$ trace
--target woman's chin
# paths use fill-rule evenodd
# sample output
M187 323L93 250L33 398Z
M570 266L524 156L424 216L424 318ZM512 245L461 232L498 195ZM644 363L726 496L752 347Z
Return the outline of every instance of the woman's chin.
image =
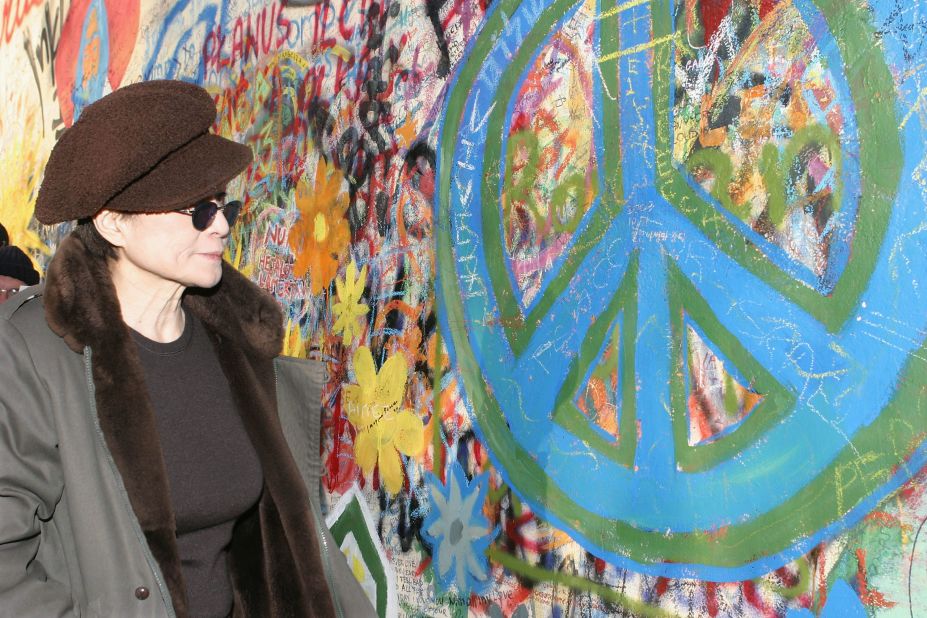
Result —
M214 272L209 272L197 273L188 280L187 287L193 287L207 289L214 287L221 281L222 275L221 266L216 268Z

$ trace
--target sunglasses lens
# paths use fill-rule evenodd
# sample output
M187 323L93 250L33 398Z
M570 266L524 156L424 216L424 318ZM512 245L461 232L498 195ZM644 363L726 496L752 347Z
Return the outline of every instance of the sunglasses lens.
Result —
M226 203L223 209L223 213L230 227L233 226L240 212L242 206L242 202L237 200Z
M211 201L204 201L197 204L194 208L192 218L193 226L199 231L204 231L209 227L218 211L218 207L216 203Z

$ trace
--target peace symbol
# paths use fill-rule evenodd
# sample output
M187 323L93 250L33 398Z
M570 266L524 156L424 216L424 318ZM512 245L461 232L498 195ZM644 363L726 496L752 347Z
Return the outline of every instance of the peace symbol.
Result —
M840 95L846 122L840 137L829 142L838 165L834 187L846 231L823 276L817 276L743 222L743 214L697 184L689 168L673 158L674 53L680 41L670 0L602 2L589 18L588 3L499 1L469 48L451 85L443 117L436 198L439 314L477 431L507 483L538 513L566 530L595 555L653 574L735 580L768 572L857 521L924 463L927 416L918 407L927 380L926 313L918 309L918 278L927 268L917 231L923 225L923 200L911 176L925 141L916 122L898 127L888 52L870 44L873 29L863 8L842 0L796 0L793 5L814 39ZM527 152L527 167L538 161L513 130L513 110L530 68L556 33L585 19L593 25L596 47L591 125L595 191L587 209L566 207L565 193L552 192L548 206L571 235L530 298L515 282L504 224L514 191L512 152ZM743 417L708 439L692 440L687 392L692 386L687 355L695 337L722 359L730 376L759 401ZM621 409L611 436L581 410L582 391L609 353L619 377L612 386Z

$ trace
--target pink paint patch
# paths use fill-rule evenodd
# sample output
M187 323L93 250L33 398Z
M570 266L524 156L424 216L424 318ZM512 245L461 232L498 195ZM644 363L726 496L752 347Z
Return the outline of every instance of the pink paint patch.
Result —
M549 270L558 257L563 253L572 237L572 234L559 234L554 239L551 245L532 258L512 261L512 269L514 277L517 282L523 281L524 279L541 271Z
M819 184L824 177L828 174L831 168L827 163L822 160L820 156L814 155L809 161L808 166L808 170L817 185Z

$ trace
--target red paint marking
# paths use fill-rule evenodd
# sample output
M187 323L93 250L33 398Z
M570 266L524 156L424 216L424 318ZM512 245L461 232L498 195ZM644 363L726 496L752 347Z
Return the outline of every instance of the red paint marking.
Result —
M433 559L429 556L423 560L417 568L415 572L416 577L420 576L429 565Z
M513 520L508 520L505 525L506 534L518 545L531 551L538 553L546 551L545 543L530 540L520 533L520 527L533 519L533 515L530 511L526 511L520 516Z
M718 583L709 581L706 584L706 607L708 614L711 618L715 618L718 614L718 609L719 611L717 594L718 590Z
M779 568L775 571L785 587L792 588L799 584L800 580L797 574L789 570L787 567L784 566Z
M901 526L900 520L895 516L887 512L881 511L873 511L867 515L864 519L869 522L880 524L885 527L892 528Z
M666 593L669 584L669 580L665 577L659 576L656 583L655 592L658 598L662 597Z
M2 21L3 43L9 43L15 33L21 26L23 21L32 9L43 5L45 0L4 0L2 12Z
M700 5L702 22L705 32L704 40L707 45L718 29L722 20L729 12L732 6L733 0L702 0Z
M480 442L476 441L474 443L474 460L476 464L481 466L485 463L483 450Z
M329 493L345 493L358 477L363 488L364 479L355 461L353 450L353 446L355 438L352 426L342 413L341 404L341 396L335 398L332 410L332 417L329 426L334 426L332 448L326 460L326 473L323 480Z
M515 611L519 605L528 598L532 594L532 590L520 585L519 585L517 589L512 593L509 596L511 607L509 616Z
M856 548L856 553L858 564L857 577L859 592L859 597L863 604L875 607L890 608L896 605L896 602L887 600L881 592L869 588L867 581L866 568L866 551L862 548Z
M208 34L203 45L203 70L242 66L249 60L257 61L260 55L274 52L286 43L290 27L290 21L281 14L278 4L263 7L260 11L239 16L229 28L230 34L217 27ZM274 37L275 29L279 34Z
M775 609L766 605L760 594L759 594L753 581L744 581L742 584L742 590L746 601L762 612L762 614L768 618L776 618L776 613Z
M776 0L761 0L759 13L761 20L765 18L768 13L773 9L776 3Z
M338 17L338 28L343 40L350 41L354 35L354 25L349 28L346 25L351 21L351 17L347 13L347 8L350 3L344 2L341 6ZM327 7L330 3L326 3Z
M819 585L819 607L823 608L826 604L827 598L827 580L825 564L825 546L822 542L818 547L819 551L816 567L818 573Z
M272 48L273 42L273 37L274 25L276 24L278 16L278 6L273 4L269 20L266 10L262 10L259 14L256 21L257 25L258 35L260 38L261 49L264 54L268 54Z
M510 134L514 134L518 132L523 129L530 127L530 120L524 112L519 112L514 117L511 125Z

